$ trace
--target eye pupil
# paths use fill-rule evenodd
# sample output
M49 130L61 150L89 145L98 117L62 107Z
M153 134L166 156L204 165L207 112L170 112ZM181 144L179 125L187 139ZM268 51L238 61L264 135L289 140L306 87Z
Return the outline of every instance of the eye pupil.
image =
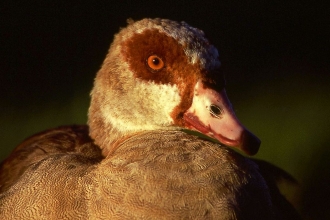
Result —
M160 61L158 58L154 58L152 61L154 65L159 65Z

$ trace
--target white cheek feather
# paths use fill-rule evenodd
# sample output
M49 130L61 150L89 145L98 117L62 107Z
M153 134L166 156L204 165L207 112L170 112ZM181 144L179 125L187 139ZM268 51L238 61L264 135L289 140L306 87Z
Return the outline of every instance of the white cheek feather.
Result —
M146 82L135 78L135 81L123 98L113 94L107 94L107 96L111 98L102 109L102 114L105 120L111 122L113 126L124 132L151 130L168 127L173 126L173 120L170 115L174 108L179 104L181 100L177 86L158 84L151 82ZM112 105L116 102L116 106ZM110 93L112 91L106 91Z

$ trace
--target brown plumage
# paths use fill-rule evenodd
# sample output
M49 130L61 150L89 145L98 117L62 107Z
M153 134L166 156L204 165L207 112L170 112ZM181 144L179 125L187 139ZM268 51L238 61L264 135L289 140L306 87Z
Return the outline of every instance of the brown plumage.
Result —
M259 147L259 140L244 128L235 117L223 87L224 81L220 71L220 64L217 51L205 38L203 32L186 24L160 19L145 19L138 22L132 22L117 35L101 68L96 77L89 114L89 126L64 126L34 135L21 143L2 164L0 170L0 219L286 219L294 219L296 214L289 204L279 205L275 202L286 202L279 192L273 180L264 174L264 169L260 171L257 164L226 146L237 146L247 153L254 154ZM185 129L193 129L205 134L196 135Z

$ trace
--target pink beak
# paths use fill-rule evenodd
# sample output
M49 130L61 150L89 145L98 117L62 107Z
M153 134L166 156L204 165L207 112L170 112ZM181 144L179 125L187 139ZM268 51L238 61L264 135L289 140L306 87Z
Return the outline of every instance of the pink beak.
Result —
M216 139L221 143L228 146L240 148L244 152L249 155L253 155L257 153L261 143L259 139L245 128L238 120L233 110L224 88L220 93L208 88L200 81L195 85L193 100L191 107L184 113L184 120L188 129L196 130L206 135Z

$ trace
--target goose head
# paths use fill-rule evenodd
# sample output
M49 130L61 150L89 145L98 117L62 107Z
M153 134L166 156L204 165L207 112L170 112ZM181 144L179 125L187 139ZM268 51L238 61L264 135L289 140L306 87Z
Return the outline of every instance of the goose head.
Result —
M136 22L129 21L129 25L116 35L102 66L97 74L91 94L91 102L88 122L90 129L90 135L100 147L104 156L108 155L121 141L128 137L145 131L160 130L180 130L187 129L197 131L216 140L225 145L239 148L247 154L252 155L258 152L260 140L245 128L236 117L225 90L225 80L220 68L220 63L217 50L206 38L202 30L189 26L185 21L180 23L164 19L144 19Z

